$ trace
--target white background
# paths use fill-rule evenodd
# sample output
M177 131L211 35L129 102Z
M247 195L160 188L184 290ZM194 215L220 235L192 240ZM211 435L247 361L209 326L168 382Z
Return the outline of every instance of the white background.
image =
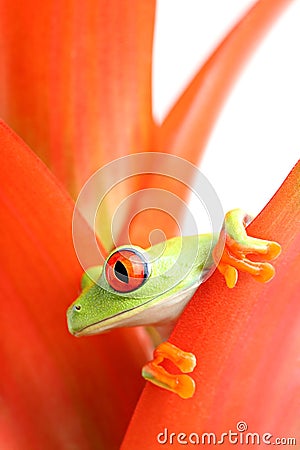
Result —
M200 167L215 188L225 211L235 207L240 207L255 215L260 211L278 188L299 157L300 147L300 0L294 0L264 39L256 52L244 69L217 122ZM248 0L158 0L154 48L153 87L154 102L153 106L156 119L160 122L193 75L240 16L255 2ZM198 206L192 202L196 211Z

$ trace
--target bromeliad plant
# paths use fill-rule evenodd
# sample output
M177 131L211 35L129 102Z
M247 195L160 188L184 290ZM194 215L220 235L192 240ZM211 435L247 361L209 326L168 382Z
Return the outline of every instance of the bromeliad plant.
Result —
M71 223L74 204L66 190L75 198L84 181L97 169L110 160L129 153L156 149L179 155L194 163L198 162L221 106L240 69L268 28L292 0L259 0L229 34L200 70L160 127L154 124L151 112L151 59L155 2L117 1L63 2L56 1L38 3L34 0L19 4L3 0L0 4L1 36L2 40L0 89L2 117L36 152L43 162L2 122L0 128L1 187L0 192L1 226L1 399L0 443L3 448L14 449L119 448L142 387L140 368L149 357L150 343L142 330L129 329L98 337L76 340L68 334L65 319L65 309L77 295L81 270L72 244ZM229 292L217 272L196 293L171 336L171 342L198 354L199 363L194 372L198 388L193 399L184 401L152 386L147 386L141 398L124 442L123 448L155 448L155 436L166 427L172 432L213 431L224 432L240 420L247 422L251 431L295 435L299 432L299 382L298 371L300 315L297 297L299 290L299 166L296 166L270 203L250 226L250 233L280 242L284 251L276 264L277 276L268 286L257 285L242 276L237 288ZM136 237L143 245L142 222L136 221ZM88 241L91 231L82 219L82 237ZM113 207L106 205L106 224L110 223ZM102 242L107 249L112 244L106 233ZM169 226L167 236L175 231ZM163 217L159 226L165 228Z

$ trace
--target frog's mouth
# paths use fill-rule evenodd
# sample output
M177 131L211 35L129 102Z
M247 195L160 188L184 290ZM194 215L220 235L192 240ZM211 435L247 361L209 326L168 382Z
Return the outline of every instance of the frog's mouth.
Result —
M142 304L125 311L122 311L112 316L98 321L93 324L88 325L83 328L79 330L73 331L72 334L77 337L98 334L107 332L115 328L130 326L134 326L131 319L135 318L139 322L140 320L140 310L149 309L145 306L156 299L150 299L150 300ZM140 322L135 326L141 325Z
M112 316L101 320L93 324L91 324L79 330L72 330L72 324L68 322L70 332L77 337L98 334L107 332L115 328L141 326L150 326L148 325L160 326L170 322L176 320L197 289L200 283L197 283L185 289L176 295L172 294L161 301L156 301L160 296L151 299L142 304L125 311L123 311Z

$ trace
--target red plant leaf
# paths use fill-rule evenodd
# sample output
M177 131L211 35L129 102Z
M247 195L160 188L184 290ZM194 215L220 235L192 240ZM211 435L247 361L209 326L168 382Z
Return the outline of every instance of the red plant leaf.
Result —
M0 445L4 449L73 449L118 448L142 386L140 369L146 358L147 342L143 342L142 335L134 329L119 331L110 335L86 339L76 339L68 333L65 315L67 307L78 294L80 277L82 270L77 260L72 241L71 229L73 202L57 183L46 167L4 123L0 121L0 156L1 186L0 190L1 314L0 323L2 336L0 350L1 370L0 375L1 397ZM83 239L90 239L91 231L82 223Z
M235 432L237 421L246 421L249 432L272 433L274 437L299 437L299 404L300 384L299 380L300 310L299 298L300 284L299 274L300 266L300 164L299 162L267 206L249 227L249 234L268 239L276 240L281 243L283 252L275 263L277 273L274 279L266 285L255 282L251 277L241 275L236 288L229 290L220 274L216 272L197 292L185 310L171 336L170 341L185 350L196 354L198 363L193 375L197 385L195 396L189 400L183 400L175 395L148 384L140 399L123 444L123 449L158 448L157 435L167 427L170 439L170 432L198 433L215 432L219 437L230 429ZM175 443L171 448L181 448L182 444Z
M122 0L91 0L87 2L60 1L42 2L31 0L22 3L3 0L0 5L1 65L0 88L0 115L38 154L73 195L77 194L85 181L95 170L114 159L132 152L149 150L152 122L151 99L151 71L155 0L145 2Z
M254 5L241 19L220 44L200 69L165 119L162 125L157 131L157 143L156 148L161 151L167 151L182 157L197 165L198 164L218 115L227 97L229 92L243 67L275 21L292 2L292 0L259 0Z
M244 65L263 38L271 26L292 0L260 0L251 8L225 38L196 75L183 94L177 101L161 126L156 128L155 139L155 150L174 154L182 157L198 166L198 164L218 115L236 79ZM146 224L155 222L156 229L163 230L166 237L170 238L177 234L179 230L175 222L166 214L160 214L155 211L151 211L151 222L144 213L136 217L132 233L133 241L145 246L149 245ZM190 187L181 187L179 192L177 182L167 177L159 177L154 175L150 180L144 177L141 188L152 187L158 187L162 190L174 192L184 201L190 193ZM180 218L180 214L184 213L182 206L178 202L178 211L173 210L173 214ZM161 168L168 174L168 168Z
M0 4L1 67L0 84L0 115L35 151L75 197L87 179L98 169L110 161L130 153L149 150L152 136L151 77L153 29L154 28L155 0L145 2L124 0L93 0L84 3L65 0L61 1L41 2L34 0L19 3L3 0ZM106 249L113 248L110 224L116 207L130 187L123 185L114 189L101 205L101 233L97 230Z

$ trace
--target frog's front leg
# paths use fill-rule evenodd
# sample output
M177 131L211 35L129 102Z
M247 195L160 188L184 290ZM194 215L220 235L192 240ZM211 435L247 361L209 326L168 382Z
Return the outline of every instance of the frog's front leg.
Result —
M238 277L238 271L246 272L253 276L257 281L264 282L270 281L273 277L275 273L274 267L266 261L270 261L276 258L281 252L281 246L276 242L255 238L247 235L246 226L250 223L251 219L247 214L240 209L234 209L226 214L223 227L218 242L213 251L213 255L217 268L224 276L228 287L232 288L236 285ZM248 255L254 256L256 261L249 259Z

